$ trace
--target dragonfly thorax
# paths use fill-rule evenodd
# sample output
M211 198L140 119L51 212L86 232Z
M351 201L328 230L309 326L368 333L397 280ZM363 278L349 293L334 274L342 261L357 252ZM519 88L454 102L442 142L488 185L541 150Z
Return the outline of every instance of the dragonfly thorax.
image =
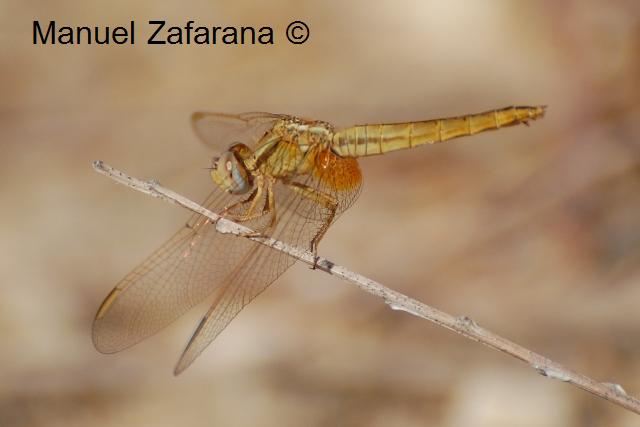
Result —
M219 157L214 157L211 172L211 176L214 182L222 189L232 194L243 194L252 189L253 185L252 175L249 171L237 152L233 147L225 152Z

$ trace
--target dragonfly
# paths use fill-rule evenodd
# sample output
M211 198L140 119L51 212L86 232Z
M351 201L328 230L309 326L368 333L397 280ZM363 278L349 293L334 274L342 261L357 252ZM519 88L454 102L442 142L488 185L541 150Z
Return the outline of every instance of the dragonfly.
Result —
M361 189L363 176L356 159L445 141L464 136L530 122L545 115L545 106L514 106L463 116L401 123L357 125L339 130L327 122L279 114L257 112L237 114L199 112L192 114L192 124L198 137L220 154L212 158L210 174L215 186L202 205L225 218L245 225L257 235L268 236L317 253L319 243L335 220L356 201ZM217 232L211 219L195 213L178 232L121 280L102 302L93 321L92 336L96 349L103 353L119 352L158 332L196 305L208 299L211 303L189 340L174 369L175 376L184 371L223 330L243 308L261 293L295 262L294 258L249 239Z

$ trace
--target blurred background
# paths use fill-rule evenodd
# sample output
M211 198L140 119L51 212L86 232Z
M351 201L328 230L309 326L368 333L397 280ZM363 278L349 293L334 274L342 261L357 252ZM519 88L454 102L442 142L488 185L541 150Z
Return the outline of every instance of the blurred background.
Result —
M640 395L640 42L640 7L636 1L390 1L194 1L27 2L0 0L0 208L0 426L300 426L624 426L639 425L635 415L560 382L545 379L521 363L405 313L391 311L382 302L330 276L297 264L244 311L181 377L171 371L206 302L154 337L120 354L105 356L94 350L89 329L97 307L118 280L186 222L190 213L117 185L92 171L91 160L101 159L136 176L154 179L196 200L203 199L212 187L207 170L212 154L192 133L188 117L194 110L282 112L326 120L338 125L416 120L478 112L515 104L548 104L545 120L453 142L361 160L365 181L361 199L328 232L319 254L452 314L470 316L481 325L599 380L620 383L630 394ZM182 26L189 18L208 26L271 25L276 33L274 46L148 46L143 41L151 18ZM122 25L136 19L138 33L135 46L32 46L32 20L69 25ZM312 32L306 45L290 45L283 31L292 20L305 20Z

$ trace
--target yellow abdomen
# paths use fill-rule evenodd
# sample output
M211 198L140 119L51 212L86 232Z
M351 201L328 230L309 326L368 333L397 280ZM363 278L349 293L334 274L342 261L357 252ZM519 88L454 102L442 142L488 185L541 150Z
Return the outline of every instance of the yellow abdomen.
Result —
M335 133L333 137L332 146L333 151L343 157L357 157L380 154L413 147L445 141L455 138L523 123L528 125L528 121L537 119L543 116L546 106L516 106L471 115L422 121L391 124L359 125L348 128Z

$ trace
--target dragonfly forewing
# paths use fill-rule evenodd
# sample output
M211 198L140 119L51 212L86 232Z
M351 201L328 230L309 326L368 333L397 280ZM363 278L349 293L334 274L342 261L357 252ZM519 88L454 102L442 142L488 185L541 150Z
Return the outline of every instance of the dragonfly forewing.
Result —
M155 333L213 293L219 284L230 272L230 266L248 250L249 242L242 242L225 235L217 233L209 220L199 215L194 215L185 226L149 257L120 281L105 300L99 309L93 324L93 340L97 349L105 353L117 352L134 344ZM204 204L216 212L229 203L230 197L217 191Z

